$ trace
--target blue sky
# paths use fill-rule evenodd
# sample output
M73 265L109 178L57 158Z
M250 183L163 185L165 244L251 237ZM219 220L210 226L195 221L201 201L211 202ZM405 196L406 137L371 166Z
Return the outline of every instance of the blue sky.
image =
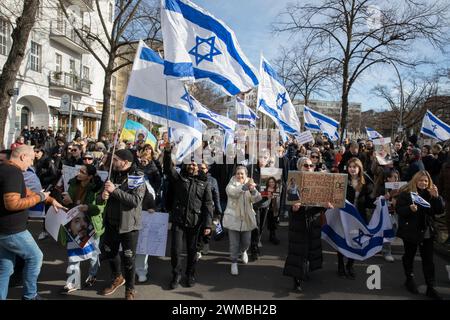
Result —
M271 23L274 22L277 16L286 6L290 2L294 0L192 0L193 2L207 10L215 16L225 22L235 32L242 49L253 64L258 69L260 53L262 52L269 61L274 59L278 56L280 47L290 43L287 36L274 35L271 31ZM381 65L370 70L362 76L359 82L354 86L350 95L350 101L362 103L363 110L374 109L378 110L382 109L385 103L371 94L370 91L378 84L388 84L398 79L392 66L388 65L381 66ZM450 67L450 59L437 51L432 49L429 45L421 46L417 45L415 50L422 56L430 57L441 66ZM340 100L340 92L332 92L329 97L324 97L324 99ZM430 73L431 67L426 67L419 70L425 74ZM399 70L403 74L402 69Z

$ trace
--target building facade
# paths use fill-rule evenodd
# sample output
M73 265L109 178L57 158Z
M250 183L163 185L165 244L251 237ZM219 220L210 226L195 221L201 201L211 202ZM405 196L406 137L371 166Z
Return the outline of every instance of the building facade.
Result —
M6 127L5 142L7 146L17 137L24 126L33 127L51 127L54 131L61 129L67 133L69 126L70 117L72 129L78 128L85 137L95 137L99 131L103 100L104 70L84 45L73 29L74 25L97 35L102 38L107 38L101 34L104 29L100 25L100 20L95 8L94 0L65 0L65 8L70 17L70 22L66 17L57 0L42 0L34 26L30 34L24 59L20 68L15 85L15 94L12 98ZM12 42L11 36L12 28L15 18L11 16L11 12L19 16L23 5L17 5L18 0L6 0L0 10L0 69L6 61ZM111 30L114 13L114 0L99 1L105 20L106 29ZM100 47L96 51L101 59L106 59L106 54ZM100 45L87 39L94 50Z

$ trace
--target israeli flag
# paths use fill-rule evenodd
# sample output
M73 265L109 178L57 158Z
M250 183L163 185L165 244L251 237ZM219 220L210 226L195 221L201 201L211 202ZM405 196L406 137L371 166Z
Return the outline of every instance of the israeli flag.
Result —
M371 128L366 127L366 132L369 139L371 140L383 138L383 136L375 130Z
M244 100L243 100L237 96L236 97L236 108L237 120L245 121L249 122L249 126L256 127L256 119L260 119L259 118L255 112L245 104Z
M300 134L300 122L294 107L281 79L269 63L261 56L260 72L261 82L258 88L258 93L257 97L258 105L258 110L268 116L277 124L281 131L293 135Z
M230 131L234 132L236 128L236 122L226 117L211 111L205 107L197 100L194 97L190 96L193 105L194 111L199 119L208 121L218 126L226 131Z
M421 133L430 137L438 140L442 142L450 139L450 126L439 119L433 114L428 110L427 111L422 122Z
M144 184L145 182L145 180L144 175L128 175L128 188L131 189L135 189Z
M415 192L410 192L411 196L412 202L426 208L431 208L431 204L424 199Z
M168 80L163 76L164 61L152 50L140 41L134 62L126 94L124 105L124 110L155 123L184 131L183 135L192 142L196 148L201 145L203 131L205 126L196 116L193 112L193 106L189 98L189 94L186 88L182 82L178 80Z
M165 76L187 79L207 79L219 85L225 93L232 96L241 92L245 92L258 85L258 80L253 67L242 51L233 32L229 27L206 11L188 0L161 0L161 22L165 56L164 71Z
M67 246L67 250L68 258L69 262L75 262L84 261L92 258L98 256L100 252L98 241L92 237L91 237L82 249L75 241L68 237Z
M326 240L330 245L345 256L351 258L362 261L380 252L384 241L393 241L395 237L391 220L389 216L388 208L386 199L381 196L376 200L376 208L368 225L365 222L361 215L357 210L350 202L346 201L345 207L341 209L330 209L325 212L327 223L322 229L322 239Z
M335 141L339 139L339 135L338 131L339 123L335 120L306 106L304 106L304 112L303 112L305 123L305 128L312 131L321 132L326 136L332 141Z

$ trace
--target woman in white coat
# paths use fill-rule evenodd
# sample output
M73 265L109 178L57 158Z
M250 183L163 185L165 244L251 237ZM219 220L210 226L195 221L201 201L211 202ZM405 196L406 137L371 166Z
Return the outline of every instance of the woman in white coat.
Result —
M240 253L242 253L242 260L244 264L248 263L248 258L247 251L250 245L251 239L251 231L257 227L256 218L256 214L253 208L253 203L260 201L262 198L260 194L256 189L256 185L251 178L247 178L247 168L243 166L238 166L234 177L232 177L226 188L226 192L228 197L228 201L226 209L224 213L223 222L223 226L228 229L229 240L231 260L231 275L238 275L238 267L237 263Z

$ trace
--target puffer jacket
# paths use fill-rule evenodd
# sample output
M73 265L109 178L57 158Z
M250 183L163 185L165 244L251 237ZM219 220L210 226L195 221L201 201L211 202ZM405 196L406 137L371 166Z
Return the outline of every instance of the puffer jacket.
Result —
M169 180L169 188L166 206L170 213L170 221L174 224L188 228L198 228L202 227L212 229L213 204L211 188L207 180L206 174L200 170L198 176L191 176L187 174L186 170L182 170L178 173L172 163L170 151L164 151L164 172L167 176Z
M146 186L143 179L141 184L137 187L131 189L128 185L128 176L144 176L143 172L139 170L133 165L128 171L112 173L111 181L118 187L111 193L104 210L105 214L105 224L113 225L110 219L111 216L119 216L120 218L118 229L119 234L141 229L142 202L145 194ZM106 202L101 199L102 189L97 198L97 204L103 204Z
M262 198L260 193L256 189L251 192L242 190L243 184L239 182L233 176L226 188L226 192L228 197L228 201L226 209L224 213L223 222L223 226L229 230L240 231L250 231L257 228L256 218L256 214L253 208L253 204L261 200ZM245 183L246 183L250 180L248 177Z

